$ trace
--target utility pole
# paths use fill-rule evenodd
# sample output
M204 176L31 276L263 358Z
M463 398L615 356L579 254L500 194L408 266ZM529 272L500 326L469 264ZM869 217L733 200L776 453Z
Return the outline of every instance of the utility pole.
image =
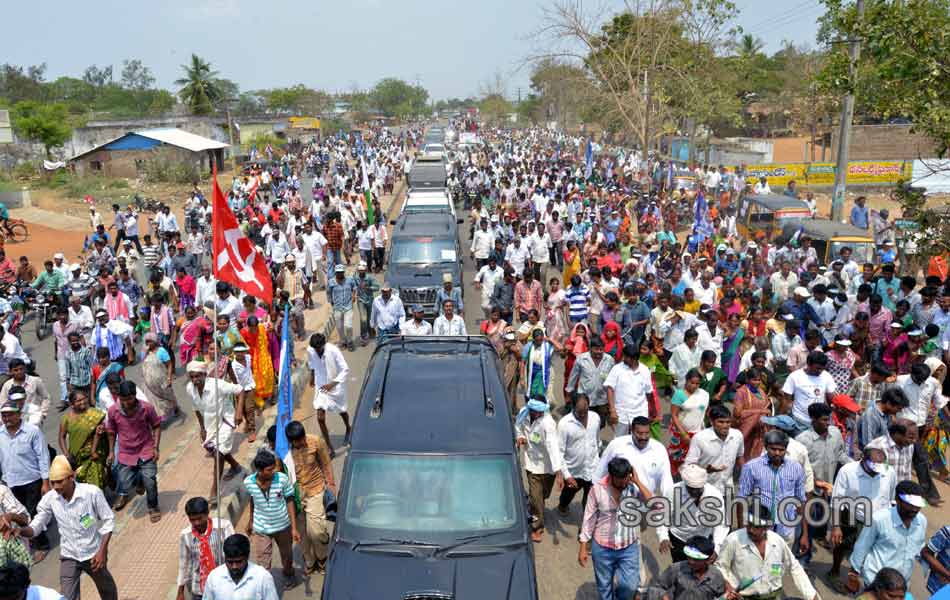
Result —
M835 179L832 203L832 220L837 222L843 219L851 130L853 117L855 96L853 88L844 98L843 103L836 161ZM861 41L858 37L850 41L849 58L849 74L852 84L856 70L856 64L860 55ZM864 0L856 0L857 19L859 23L863 20L864 10Z

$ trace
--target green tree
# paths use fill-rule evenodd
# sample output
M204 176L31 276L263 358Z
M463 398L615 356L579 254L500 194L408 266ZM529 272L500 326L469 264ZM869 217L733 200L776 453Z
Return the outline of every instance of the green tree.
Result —
M13 108L11 116L12 125L18 136L22 138L40 142L44 145L47 156L50 157L52 148L60 146L72 136L72 129L68 123L69 117L66 105L61 103L43 104L35 101L27 100L16 103Z
M214 112L216 105L223 97L217 78L218 72L211 69L210 63L192 53L190 63L181 67L185 74L183 78L176 80L175 84L181 87L178 93L180 98L189 108L194 115L206 115Z
M823 0L828 8L820 33L821 41L829 42L856 39L862 40L860 57L854 77L849 74L847 44L836 43L819 77L820 85L838 96L852 90L856 96L856 112L881 119L887 119L899 116L909 118L916 129L934 139L941 157L950 149L950 37L950 0L908 0L901 2L866 0L864 18L859 20L854 5L843 0Z
M110 65L99 67L95 65L91 65L84 70L82 78L85 82L95 87L100 88L113 82L113 67Z
M124 60L121 75L121 85L125 88L135 90L144 90L149 89L155 84L155 78L149 68L143 64L141 60L137 59Z
M46 63L26 67L9 64L0 65L0 97L6 98L10 103L16 103L23 100L33 100L40 101L44 100L44 82Z
M512 103L499 94L491 94L482 99L478 104L480 115L488 122L494 124L500 124L510 113L514 112Z
M401 79L393 78L385 78L377 83L369 94L369 99L373 108L380 110L384 115L392 117L397 116L401 118L421 115L427 113L428 92L423 88L411 85Z

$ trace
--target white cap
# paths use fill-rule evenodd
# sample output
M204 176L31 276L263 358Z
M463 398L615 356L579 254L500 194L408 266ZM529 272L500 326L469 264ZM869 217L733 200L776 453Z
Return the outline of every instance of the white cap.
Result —
M799 286L794 289L794 296L799 296L805 298L811 297L811 294L808 289L802 286Z
M64 260L64 254L62 253L55 253L53 256L54 259Z

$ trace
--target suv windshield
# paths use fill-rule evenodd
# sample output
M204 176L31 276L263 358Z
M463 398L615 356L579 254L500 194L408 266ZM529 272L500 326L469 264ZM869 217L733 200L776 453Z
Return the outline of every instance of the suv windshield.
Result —
M355 453L349 457L352 467L345 506L341 513L345 527L357 527L359 537L393 537L426 540L448 537L456 539L460 536L510 528L516 524L518 506L512 478L512 458L503 456L474 456L388 455Z
M429 264L447 262L453 262L457 260L455 242L450 239L437 239L429 237L418 237L406 239L395 239L391 248L390 262L397 264Z

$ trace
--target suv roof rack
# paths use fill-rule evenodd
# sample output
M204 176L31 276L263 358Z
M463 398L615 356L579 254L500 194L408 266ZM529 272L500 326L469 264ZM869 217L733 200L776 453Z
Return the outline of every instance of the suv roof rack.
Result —
M479 362L481 371L482 392L484 403L484 408L485 416L492 418L495 416L495 409L494 402L489 392L489 387L486 374L485 363L487 359L485 349L481 349ZM469 339L466 344L470 344L471 339Z

